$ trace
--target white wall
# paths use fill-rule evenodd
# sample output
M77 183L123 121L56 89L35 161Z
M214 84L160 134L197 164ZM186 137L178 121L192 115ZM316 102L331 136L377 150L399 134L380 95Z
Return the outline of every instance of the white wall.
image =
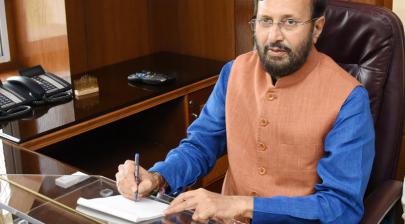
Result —
M405 24L405 1L403 0L393 0L393 10L400 18L403 24Z

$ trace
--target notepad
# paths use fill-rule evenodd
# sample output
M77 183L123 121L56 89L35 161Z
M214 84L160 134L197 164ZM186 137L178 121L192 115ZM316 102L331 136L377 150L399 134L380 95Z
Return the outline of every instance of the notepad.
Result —
M169 205L164 203L145 198L141 200L136 202L128 199L120 195L108 197L91 199L79 198L77 202L78 205L77 210L95 218L110 223L125 223L138 222L158 218L164 216L164 211Z

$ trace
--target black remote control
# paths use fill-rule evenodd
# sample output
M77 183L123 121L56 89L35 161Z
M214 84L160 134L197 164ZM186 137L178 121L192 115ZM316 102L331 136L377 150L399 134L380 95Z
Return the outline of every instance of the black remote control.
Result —
M137 72L128 76L128 81L132 82L136 82L153 85L162 85L174 80L175 80L175 77L164 74L152 72L150 71L144 71L140 72Z

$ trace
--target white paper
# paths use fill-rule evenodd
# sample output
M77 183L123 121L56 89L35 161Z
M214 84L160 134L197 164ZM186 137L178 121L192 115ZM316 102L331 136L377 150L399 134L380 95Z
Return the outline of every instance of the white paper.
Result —
M83 207L88 208L99 211L106 214L117 217L134 222L137 222L156 218L164 216L164 211L169 205L164 203L145 198L135 202L126 198L120 195L108 197L91 199L79 198L77 202L78 205ZM81 210L86 214L86 209L78 209ZM90 216L94 216L93 211L92 214L89 213ZM101 217L94 217L97 218L104 219Z

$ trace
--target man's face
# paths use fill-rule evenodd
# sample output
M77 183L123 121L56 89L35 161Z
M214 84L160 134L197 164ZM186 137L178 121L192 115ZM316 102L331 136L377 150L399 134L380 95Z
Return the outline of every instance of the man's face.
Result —
M257 18L259 20L270 20L275 23L270 27L265 27L256 22L254 40L262 63L267 72L273 76L278 78L289 75L299 69L305 63L315 40L314 35L314 26L312 21L301 25L299 24L289 29L284 29L283 24L277 25L276 23L286 21L290 21L304 22L311 19L311 0L259 0Z

